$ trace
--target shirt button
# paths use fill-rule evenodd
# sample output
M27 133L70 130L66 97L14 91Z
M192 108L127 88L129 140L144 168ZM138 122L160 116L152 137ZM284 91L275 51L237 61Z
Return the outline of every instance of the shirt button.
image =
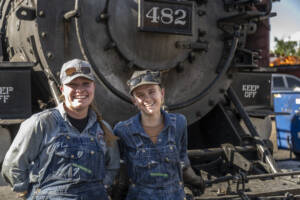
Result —
M94 141L94 138L90 138L91 141Z
M71 154L71 158L74 158L76 156L72 155Z
M93 151L89 152L93 155L95 152Z
M69 141L70 137L70 136L66 136L66 137Z

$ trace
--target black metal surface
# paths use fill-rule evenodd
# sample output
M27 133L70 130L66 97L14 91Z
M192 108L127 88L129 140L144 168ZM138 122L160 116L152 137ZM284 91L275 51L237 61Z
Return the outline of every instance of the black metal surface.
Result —
M216 26L210 26L216 23L218 19L231 14L224 11L223 5L215 1L201 5L212 11L198 16L193 22L196 27L192 36L181 36L166 34L141 32L137 30L137 4L134 0L88 1L66 1L59 7L50 6L57 3L56 1L49 4L49 1L40 0L37 4L37 28L34 33L39 59L45 71L51 72L57 78L58 71L63 62L74 57L83 58L91 62L98 79L96 98L106 119L113 124L130 116L136 111L129 101L129 96L127 92L126 81L130 76L133 70L140 68L157 69L164 70L163 77L163 84L166 88L167 92L165 101L167 106L173 111L182 113L186 115L190 124L201 118L197 113L201 112L203 116L212 109L215 104L224 97L222 92L228 88L231 80L224 73L220 75L215 74L216 67L222 64L221 60L223 56L224 46L221 36L223 32ZM174 46L179 42L189 42L191 48L183 49L178 49ZM110 108L109 103L119 104L119 107ZM194 98L200 91L205 91L200 96ZM189 102L194 99L192 103L185 104L184 102ZM69 18L66 23L65 17ZM216 102L212 103L213 98Z
M271 73L249 73L246 72L242 73L236 73L235 76L234 80L231 87L232 87L240 100L245 109L249 109L246 107L259 108L267 108L272 109L271 100Z
M24 119L28 117L32 114L31 111L31 85L30 68L14 68L10 67L9 69L0 68L0 119Z

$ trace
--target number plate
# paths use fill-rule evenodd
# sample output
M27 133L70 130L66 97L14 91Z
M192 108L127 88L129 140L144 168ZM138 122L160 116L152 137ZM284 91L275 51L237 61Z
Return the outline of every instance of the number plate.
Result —
M160 0L139 0L138 21L138 27L141 31L158 32L168 33L175 34L192 35L193 23L193 18L194 2L183 2Z

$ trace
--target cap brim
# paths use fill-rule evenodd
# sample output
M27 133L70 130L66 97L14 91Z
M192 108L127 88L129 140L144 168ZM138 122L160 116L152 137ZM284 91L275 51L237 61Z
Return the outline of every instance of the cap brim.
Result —
M79 77L87 78L88 79L92 81L94 81L94 78L88 75L82 74L76 74L76 75L68 77L61 83L63 84L67 84L71 82L73 80Z
M138 84L130 89L130 94L131 94L133 90L140 86L145 85L159 85L159 83L155 82L142 82Z

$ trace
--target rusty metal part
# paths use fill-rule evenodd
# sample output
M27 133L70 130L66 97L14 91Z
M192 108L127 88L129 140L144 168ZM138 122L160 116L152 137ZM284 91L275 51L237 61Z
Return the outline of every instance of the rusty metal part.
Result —
M247 172L251 170L252 170L252 163L249 161L243 156L240 153L236 152L235 148L232 144L226 143L228 144L223 144L222 147L223 149L228 162L232 165L238 166L240 168L246 171Z

